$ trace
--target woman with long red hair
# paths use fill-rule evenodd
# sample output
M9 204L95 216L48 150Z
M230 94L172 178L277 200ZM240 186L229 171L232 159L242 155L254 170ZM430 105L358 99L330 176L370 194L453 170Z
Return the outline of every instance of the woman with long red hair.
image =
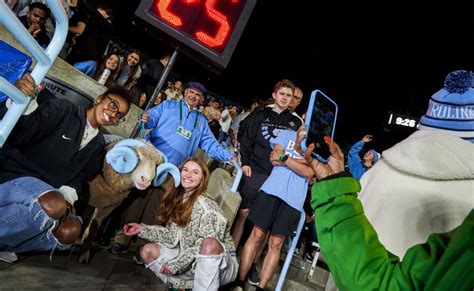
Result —
M217 203L213 200L205 196L209 175L209 170L203 162L193 156L185 160L180 168L181 172L181 183L176 189L170 184L160 204L160 209L157 216L161 225L149 225L133 223L129 223L124 226L124 233L129 236L135 235L153 242L145 245L141 250L141 257L146 266L168 285L177 288L183 288L197 290L217 290L221 286L234 281L238 271L238 265L235 253L235 246L230 233L230 226L225 215Z

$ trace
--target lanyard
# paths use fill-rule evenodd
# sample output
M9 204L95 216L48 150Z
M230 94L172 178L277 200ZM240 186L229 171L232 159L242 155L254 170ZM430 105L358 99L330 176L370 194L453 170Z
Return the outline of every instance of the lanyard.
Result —
M183 102L181 98L180 103L180 126L182 126L182 113L183 115L182 108ZM198 120L199 115L196 111L196 116L193 128L192 132L196 128Z

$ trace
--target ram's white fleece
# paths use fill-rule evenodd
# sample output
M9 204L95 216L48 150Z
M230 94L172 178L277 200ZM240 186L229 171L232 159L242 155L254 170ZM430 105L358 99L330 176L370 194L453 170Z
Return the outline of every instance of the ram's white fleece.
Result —
M391 148L383 152L383 158L361 177L362 190L359 197L364 207L365 213L377 232L381 241L389 251L402 258L409 247L416 244L423 243L431 233L447 232L460 224L474 206L474 144L468 142L448 133L435 130L421 130L416 132Z

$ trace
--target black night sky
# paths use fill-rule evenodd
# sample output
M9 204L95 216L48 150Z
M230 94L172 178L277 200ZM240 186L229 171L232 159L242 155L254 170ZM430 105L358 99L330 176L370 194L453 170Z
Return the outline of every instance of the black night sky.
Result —
M387 132L383 130L389 111L420 117L427 108L429 97L442 86L445 75L451 71L460 68L473 70L473 7L471 1L380 1L372 3L360 1L268 1L259 0L254 10L226 70L220 76L208 71L186 56L180 54L174 69L202 82L211 90L227 98L246 104L255 97L269 98L274 84L282 78L290 79L303 90L308 99L313 89L318 88L334 99L340 108L335 140L344 143L353 143L369 132L375 135L374 147L380 151L405 137L409 132ZM136 28L130 25L134 11L139 1L115 1L116 24L122 37L130 43L150 51L157 51L157 58L164 52L172 52L172 47L158 41L142 41L148 36L136 32ZM307 105L303 102L298 111L303 111Z

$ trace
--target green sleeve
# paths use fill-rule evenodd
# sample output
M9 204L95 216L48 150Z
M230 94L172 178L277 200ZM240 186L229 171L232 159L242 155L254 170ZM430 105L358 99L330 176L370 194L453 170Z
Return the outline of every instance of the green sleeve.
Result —
M337 285L342 290L445 290L439 286L449 286L450 290L470 290L474 280L462 276L468 271L472 274L474 257L473 246L473 211L460 228L444 235L431 235L426 244L416 246L409 249L401 263L397 257L388 252L379 241L376 233L364 214L362 205L355 194L361 189L358 181L350 177L341 177L322 181L315 184L312 189L312 198L311 205L314 210L316 227L320 246ZM453 266L457 266L457 272L448 272Z

